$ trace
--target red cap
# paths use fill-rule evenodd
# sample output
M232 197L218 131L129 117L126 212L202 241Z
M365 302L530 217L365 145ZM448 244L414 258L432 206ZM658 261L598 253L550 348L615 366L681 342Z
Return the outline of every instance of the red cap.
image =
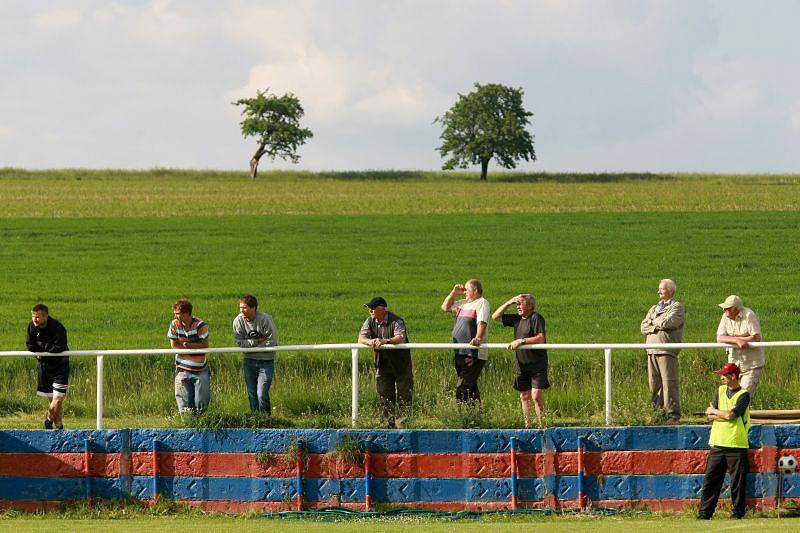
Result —
M736 364L732 363L726 363L723 367L713 373L720 375L734 374L738 377L740 374L740 368Z

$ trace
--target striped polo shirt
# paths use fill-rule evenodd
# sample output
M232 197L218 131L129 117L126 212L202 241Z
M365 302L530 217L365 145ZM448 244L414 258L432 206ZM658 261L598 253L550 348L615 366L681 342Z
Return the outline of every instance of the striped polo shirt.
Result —
M482 344L488 343L488 324L490 316L490 304L485 298L481 297L469 303L464 299L454 302L449 310L457 315L452 333L453 340L457 343L468 343L474 338L477 333L477 327L479 322L487 323L486 338L483 339ZM474 350L468 349L457 349L456 352L460 355L476 357L484 360L488 359L488 348L482 347Z
M180 343L185 342L198 342L208 338L209 334L208 326L202 319L193 316L191 324L188 327L183 325L178 319L174 319L170 324L167 335L169 339ZM176 354L175 359L175 364L178 369L197 372L207 369L207 358L206 354Z

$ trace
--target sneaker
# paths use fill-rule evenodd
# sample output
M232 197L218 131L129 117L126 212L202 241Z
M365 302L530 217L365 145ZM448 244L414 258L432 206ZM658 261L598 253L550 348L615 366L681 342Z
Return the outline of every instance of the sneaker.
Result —
M45 419L44 422L44 429L47 430L52 430L54 426L52 421L48 419Z
M63 430L64 428L63 423L59 423L56 427L55 425L55 429L59 430Z

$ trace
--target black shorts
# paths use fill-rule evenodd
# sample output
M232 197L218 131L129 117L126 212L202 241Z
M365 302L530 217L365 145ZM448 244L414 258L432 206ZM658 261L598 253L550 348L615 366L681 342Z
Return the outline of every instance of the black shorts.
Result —
M48 397L52 397L54 394L58 396L65 396L67 392L69 373L69 359L53 364L43 361L39 361L38 366L38 376L37 395Z
M520 392L524 392L533 389L546 389L550 387L547 370L548 370L547 360L545 358L544 361L538 361L531 363L521 363L517 360L514 384L514 389Z

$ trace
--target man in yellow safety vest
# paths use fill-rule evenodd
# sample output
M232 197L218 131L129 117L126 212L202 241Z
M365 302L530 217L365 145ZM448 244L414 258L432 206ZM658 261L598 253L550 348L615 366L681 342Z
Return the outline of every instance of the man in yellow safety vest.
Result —
M748 460L748 432L751 426L749 413L750 393L739 384L740 369L735 363L728 363L714 373L720 375L723 384L717 388L713 401L706 410L706 415L712 422L709 443L711 450L708 457L698 516L698 519L709 519L713 516L727 470L730 470L730 484L733 509L731 519L742 519L745 513L746 477L749 469Z

